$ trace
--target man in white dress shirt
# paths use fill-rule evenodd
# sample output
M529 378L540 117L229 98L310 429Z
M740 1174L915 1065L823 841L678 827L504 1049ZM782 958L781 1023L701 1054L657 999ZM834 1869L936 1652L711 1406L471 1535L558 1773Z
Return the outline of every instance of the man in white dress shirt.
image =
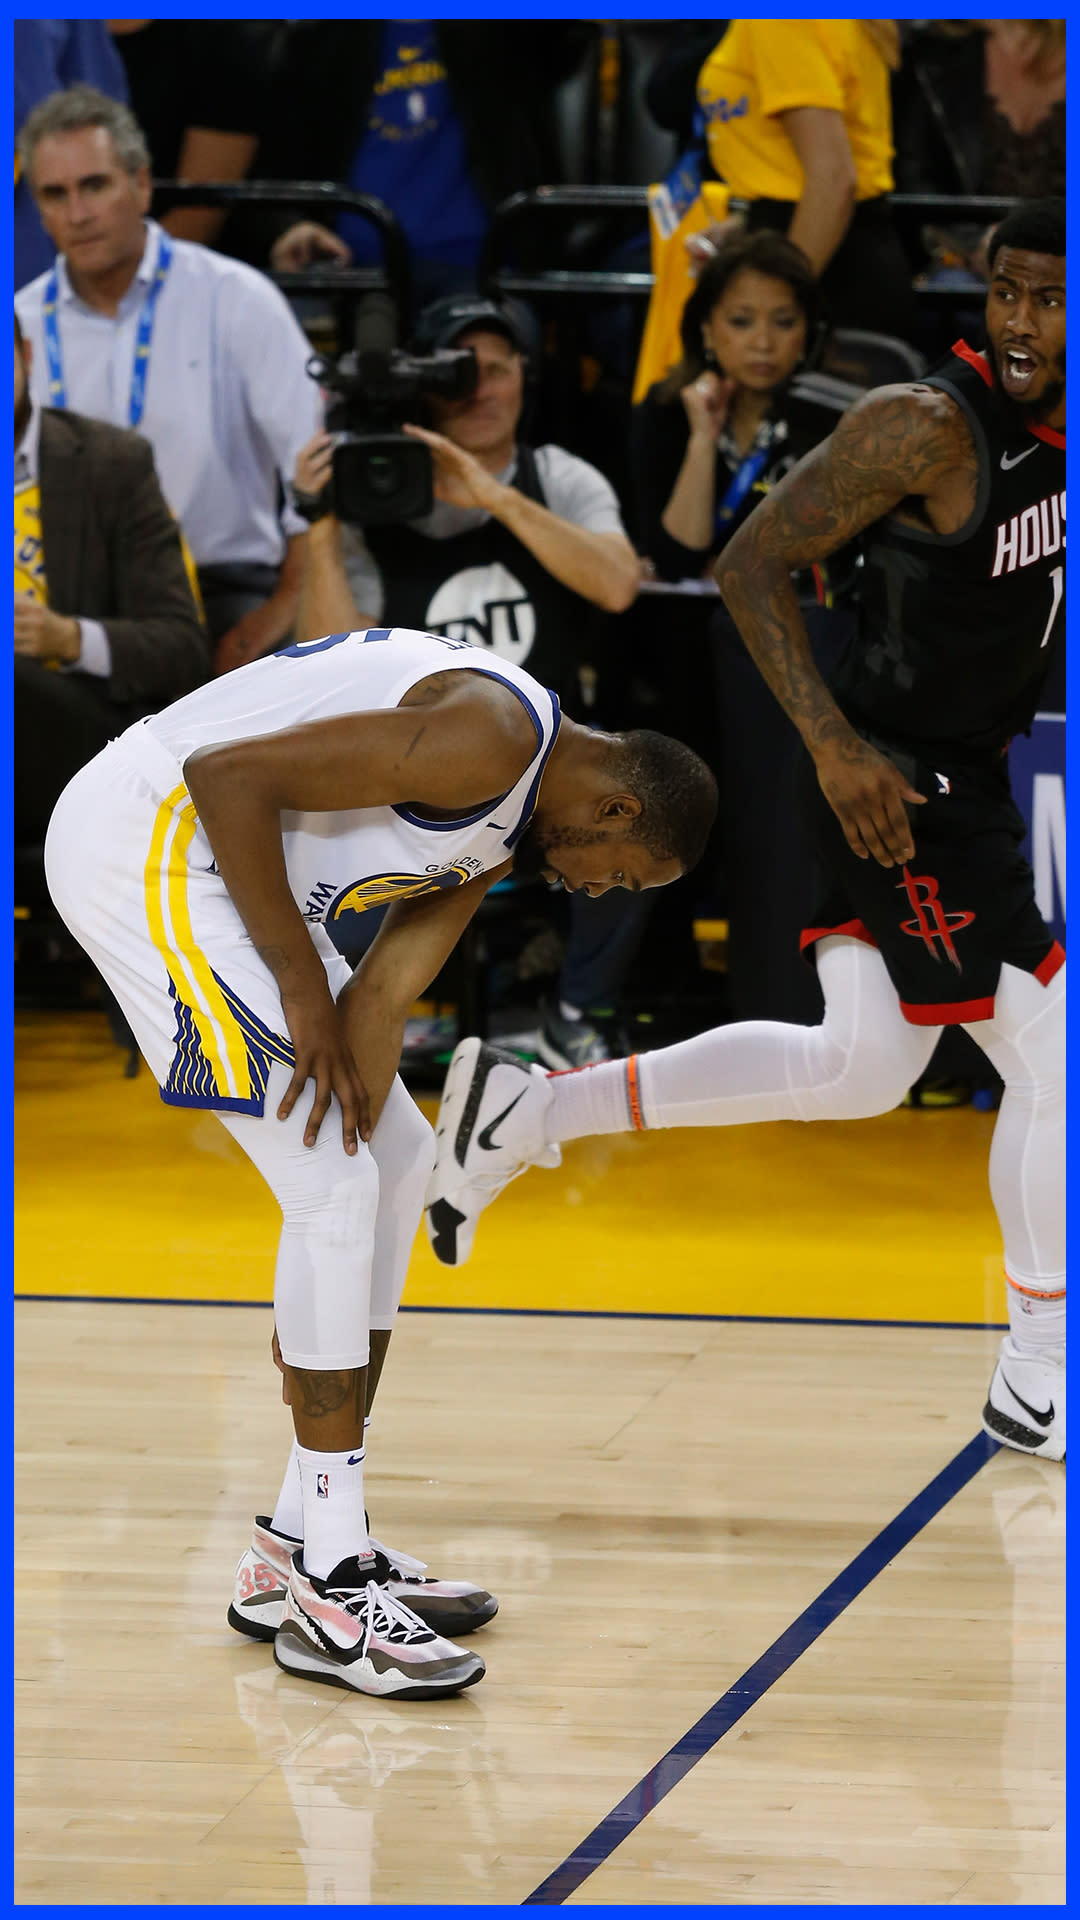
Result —
M218 672L275 647L290 634L298 600L306 529L284 500L282 482L292 475L299 451L321 423L321 396L305 370L311 347L281 293L256 270L201 246L174 239L147 217L152 192L148 150L139 126L126 108L90 87L78 86L46 98L27 119L18 135L21 164L58 255L55 266L20 291L15 306L33 350L32 392L36 401L133 428L151 442L162 488L195 557Z

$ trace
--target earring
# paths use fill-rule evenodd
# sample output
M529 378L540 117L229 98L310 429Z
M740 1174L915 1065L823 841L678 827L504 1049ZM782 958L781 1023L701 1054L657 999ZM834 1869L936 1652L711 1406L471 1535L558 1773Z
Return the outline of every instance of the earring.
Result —
M711 346L706 344L704 348L704 362L706 369L714 370L718 367L718 362L714 351Z

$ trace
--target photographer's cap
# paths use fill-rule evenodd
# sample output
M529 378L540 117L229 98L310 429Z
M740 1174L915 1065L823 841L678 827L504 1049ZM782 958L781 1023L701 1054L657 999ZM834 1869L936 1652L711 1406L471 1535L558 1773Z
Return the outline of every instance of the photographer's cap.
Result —
M515 313L509 305L503 306L478 295L461 294L441 297L423 310L418 319L412 343L413 352L424 354L452 347L466 331L477 328L500 333L525 357L535 350L536 342L530 338L525 316Z

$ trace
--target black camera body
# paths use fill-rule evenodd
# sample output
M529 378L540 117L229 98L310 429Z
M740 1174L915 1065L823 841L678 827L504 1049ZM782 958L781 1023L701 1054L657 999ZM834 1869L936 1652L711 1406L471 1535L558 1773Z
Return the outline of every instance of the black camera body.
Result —
M362 526L398 523L426 516L433 507L433 463L428 447L399 431L403 421L422 415L427 398L462 399L475 391L478 376L476 359L471 349L440 350L421 357L396 348L396 316L391 301L375 294L366 301L357 318L354 348L333 361L320 358L310 361L308 370L333 397L326 415L326 428L340 437L333 453L331 491L333 512L342 521Z

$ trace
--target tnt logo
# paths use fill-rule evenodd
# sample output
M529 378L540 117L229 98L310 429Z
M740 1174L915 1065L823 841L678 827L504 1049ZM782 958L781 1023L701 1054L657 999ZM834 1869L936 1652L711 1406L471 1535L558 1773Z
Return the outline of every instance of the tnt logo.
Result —
M329 1473L321 1472L316 1475L316 1497L322 1499L329 1499Z
M425 618L425 627L446 637L486 648L500 657L521 665L532 650L537 632L536 611L522 583L501 562L486 566L466 568L443 582L430 601Z
M945 912L939 898L939 883L933 876L913 876L904 866L902 882L898 883L898 890L905 890L915 918L901 924L901 930L910 936L921 938L936 962L944 956L959 973L963 969L952 939L952 933L972 923L976 917L973 911L964 910ZM939 953L936 942L942 947Z

